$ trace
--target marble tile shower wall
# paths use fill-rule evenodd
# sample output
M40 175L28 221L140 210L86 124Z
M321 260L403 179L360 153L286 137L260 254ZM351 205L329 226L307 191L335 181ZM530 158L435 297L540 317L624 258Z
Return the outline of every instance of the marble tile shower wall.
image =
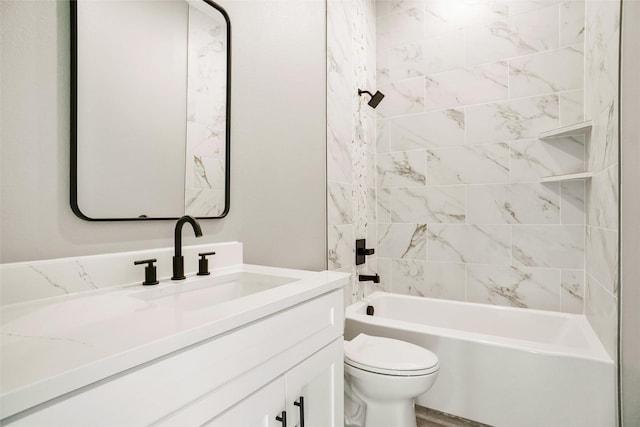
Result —
M586 270L585 313L594 330L614 360L617 352L617 312L619 291L618 282L618 243L619 233L618 214L619 187L618 92L618 79L620 2L615 0L587 0L586 5L586 50L585 73L586 77L585 94L585 107L587 118L592 120L593 126L591 137L587 146L588 169L594 174L586 189Z
M585 3L580 1L543 1L381 0L377 1L377 87L387 95L377 111L377 266L384 288L393 292L457 300L578 313L584 311L585 225L585 181L538 183L541 176L585 171L585 138L567 137L545 142L537 138L539 132L584 120L584 44Z
M376 115L367 104L369 98L357 96L358 88L369 90L375 87L375 63L376 59L375 42L375 0L328 0L327 5L327 111L328 251L328 269L352 273L352 285L346 289L345 302L350 303L360 299L364 293L369 291L372 282L357 282L357 274L372 273L376 271L376 256L369 256L365 265L355 267L355 239L366 238L372 247L376 241L375 215L376 211L375 159L376 155Z

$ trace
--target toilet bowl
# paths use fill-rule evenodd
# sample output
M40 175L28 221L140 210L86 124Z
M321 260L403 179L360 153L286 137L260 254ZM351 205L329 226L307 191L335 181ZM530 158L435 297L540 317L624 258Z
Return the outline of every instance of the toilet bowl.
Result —
M344 347L345 353L344 365L345 387L345 427L416 427L414 404L414 398L430 389L436 380L439 368L437 356L428 350L410 343L393 339L360 334L351 341L345 341Z

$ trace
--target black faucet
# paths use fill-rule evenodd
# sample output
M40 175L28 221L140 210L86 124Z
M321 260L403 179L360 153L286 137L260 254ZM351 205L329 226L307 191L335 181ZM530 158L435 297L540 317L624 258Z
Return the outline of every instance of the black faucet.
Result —
M359 282L360 281L372 281L375 283L380 283L380 276L377 274L373 275L358 275Z
M196 237L202 237L202 230L197 220L191 216L185 215L178 220L175 229L175 250L173 260L173 274L171 278L173 280L182 280L186 278L184 274L184 259L182 255L182 243L181 234L183 225L187 222L191 224L194 230Z

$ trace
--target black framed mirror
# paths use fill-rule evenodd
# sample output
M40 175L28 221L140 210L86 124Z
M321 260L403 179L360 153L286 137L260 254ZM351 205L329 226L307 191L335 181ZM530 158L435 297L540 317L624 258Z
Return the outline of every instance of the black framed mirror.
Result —
M209 0L73 0L71 5L71 208L83 220L97 221L148 220L175 219L187 214L200 218L222 218L228 214L230 202L230 143L231 27L229 17L222 7Z

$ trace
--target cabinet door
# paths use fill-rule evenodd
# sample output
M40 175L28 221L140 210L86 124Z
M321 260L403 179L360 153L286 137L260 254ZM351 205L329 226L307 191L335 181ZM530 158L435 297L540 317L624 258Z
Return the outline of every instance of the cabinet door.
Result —
M343 339L340 337L290 370L285 375L288 422L287 426L302 427L302 417L304 417L304 427L343 427ZM301 396L303 405L299 405Z
M276 419L284 409L285 405L283 399L285 387L284 377L280 377L268 384L206 423L204 425L212 427L282 427L282 423Z

